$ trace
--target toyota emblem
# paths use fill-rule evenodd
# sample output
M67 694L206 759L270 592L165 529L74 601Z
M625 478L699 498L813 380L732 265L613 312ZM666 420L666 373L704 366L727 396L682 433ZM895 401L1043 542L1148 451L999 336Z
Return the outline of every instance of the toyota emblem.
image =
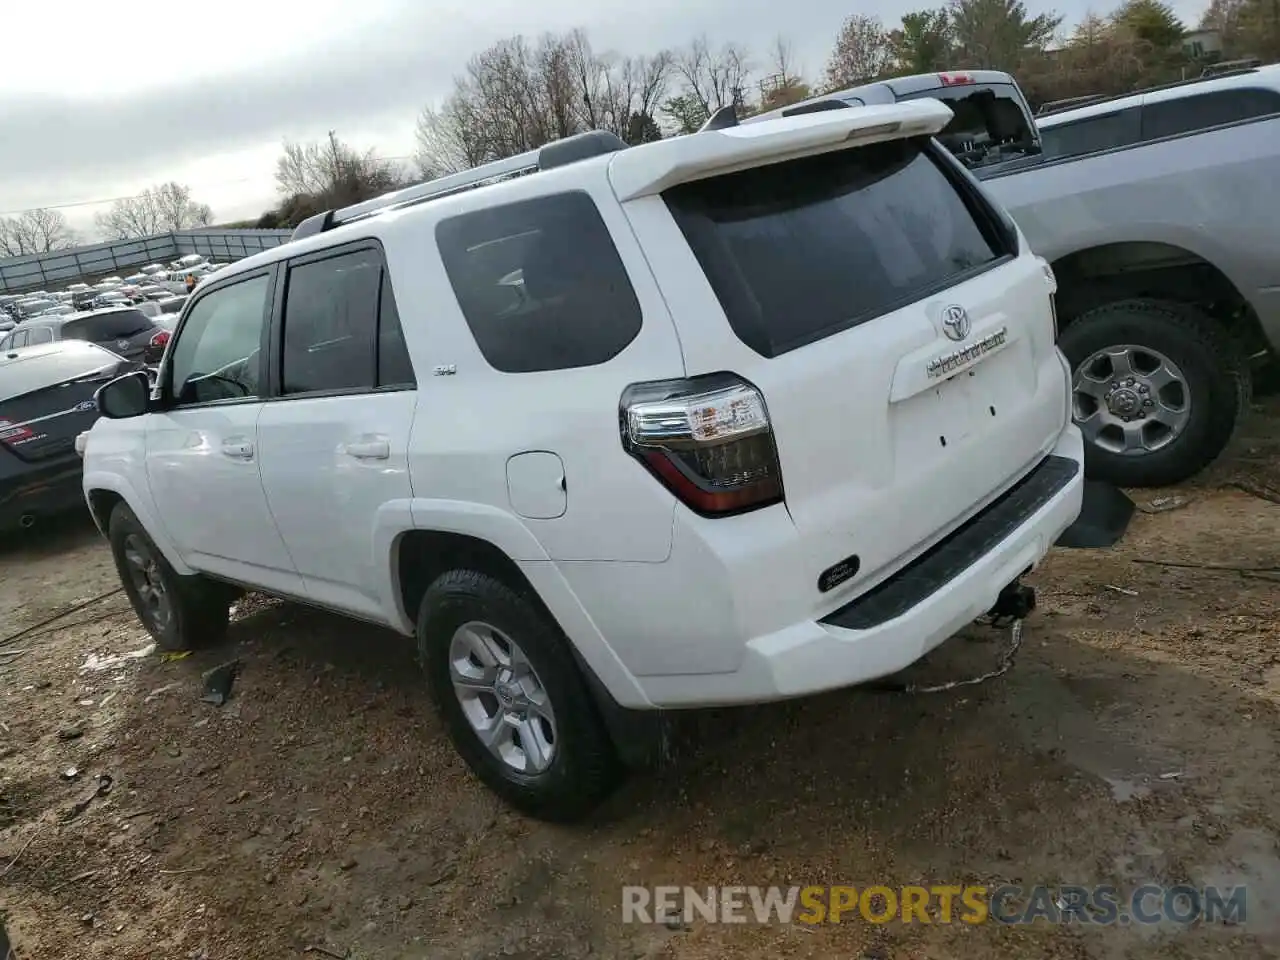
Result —
M967 312L961 305L952 305L943 310L942 321L943 330L946 336L954 341L961 341L970 334L971 325Z

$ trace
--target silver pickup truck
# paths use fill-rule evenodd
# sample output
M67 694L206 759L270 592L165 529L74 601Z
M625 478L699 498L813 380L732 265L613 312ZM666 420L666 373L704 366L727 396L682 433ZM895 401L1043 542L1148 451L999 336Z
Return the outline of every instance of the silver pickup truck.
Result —
M1250 397L1250 358L1280 357L1280 205L1272 188L1280 162L1280 67L1259 67L1096 102L1035 120L1013 77L996 71L920 75L881 81L812 99L764 116L775 116L925 97L946 101L956 116L939 138L1016 220L1033 249L1052 263L1058 282L1059 345L1075 370L1075 416L1088 441L1088 474L1126 487L1173 484L1197 472L1222 451Z

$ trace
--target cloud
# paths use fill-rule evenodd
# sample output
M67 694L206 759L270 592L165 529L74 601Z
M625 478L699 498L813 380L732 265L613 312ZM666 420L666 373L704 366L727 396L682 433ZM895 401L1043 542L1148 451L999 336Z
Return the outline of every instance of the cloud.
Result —
M770 0L646 0L545 0L535 5L523 0L366 0L223 0L212 23L192 22L190 37L169 34L174 7L154 0L135 0L128 18L118 13L72 24L59 24L55 5L23 5L16 14L18 32L34 36L55 27L64 42L61 62L49 62L43 49L10 48L0 66L0 211L121 195L169 179L183 180L222 217L222 208L262 202L274 192L272 159L283 139L316 140L332 128L351 142L385 153L410 150L413 121L424 104L442 99L471 54L502 38L585 27L596 49L639 54L684 44L703 32L715 43L734 40L753 50L760 67L775 36L786 36L806 74L819 75L839 24L851 9L845 0L815 0L785 8ZM872 0L858 9L891 22L922 3L911 0ZM1072 23L1089 6L1085 0L1055 5ZM1197 0L1183 0L1178 12L1195 21ZM138 32L138 24L160 24L158 41ZM72 219L91 217L92 207L69 208Z

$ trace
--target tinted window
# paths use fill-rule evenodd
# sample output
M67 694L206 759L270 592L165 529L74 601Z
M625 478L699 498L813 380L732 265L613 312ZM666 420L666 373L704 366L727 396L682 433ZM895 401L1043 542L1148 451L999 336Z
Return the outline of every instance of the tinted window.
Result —
M283 324L282 393L372 388L376 382L376 331L382 262L377 250L367 249L293 267L289 270Z
M1280 92L1262 89L1234 89L1203 93L1198 95L1144 105L1142 109L1142 138L1146 140L1175 135L1280 112Z
M63 339L76 339L100 342L119 339L126 339L151 329L153 325L149 318L136 309L102 314L69 321L65 323L62 329Z
M1072 157L1132 144L1137 141L1136 108L1125 110L1053 126L1041 129L1043 155L1048 158Z
M890 142L802 159L680 185L663 195L709 280L736 334L757 352L772 357L837 332L918 299L997 259L999 255L952 182L920 140Z
M382 280L379 305L378 386L413 386L416 382L405 344L389 275L384 268Z
M267 312L268 277L261 276L213 291L200 298L190 311L183 329L170 350L171 383L179 401L184 403L209 401L259 395L260 345Z
M437 226L437 239L444 265L466 320L482 354L491 366L505 372L528 372L589 366L607 361L623 350L638 334L642 321L638 301L612 240L596 206L587 194L575 191L472 212L443 221Z

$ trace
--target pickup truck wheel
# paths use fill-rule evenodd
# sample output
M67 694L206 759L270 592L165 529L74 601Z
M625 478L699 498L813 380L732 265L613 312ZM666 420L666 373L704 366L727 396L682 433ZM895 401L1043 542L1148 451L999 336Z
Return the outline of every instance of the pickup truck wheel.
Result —
M169 651L187 650L214 644L224 638L229 618L228 591L197 576L181 576L174 571L128 506L122 502L116 505L109 518L108 535L114 560L123 588L140 620L153 637L159 649Z
M444 574L429 587L421 603L417 631L420 656L436 704L455 747L479 778L510 805L540 819L564 822L581 819L615 787L619 770L614 751L561 631L539 606L496 579L476 571L456 570Z
M1089 476L1124 487L1170 486L1194 475L1220 453L1232 435L1238 415L1248 405L1250 378L1247 362L1226 333L1200 310L1189 305L1136 298L1104 305L1079 316L1061 332L1058 344L1073 369L1073 415L1086 440L1086 471Z

